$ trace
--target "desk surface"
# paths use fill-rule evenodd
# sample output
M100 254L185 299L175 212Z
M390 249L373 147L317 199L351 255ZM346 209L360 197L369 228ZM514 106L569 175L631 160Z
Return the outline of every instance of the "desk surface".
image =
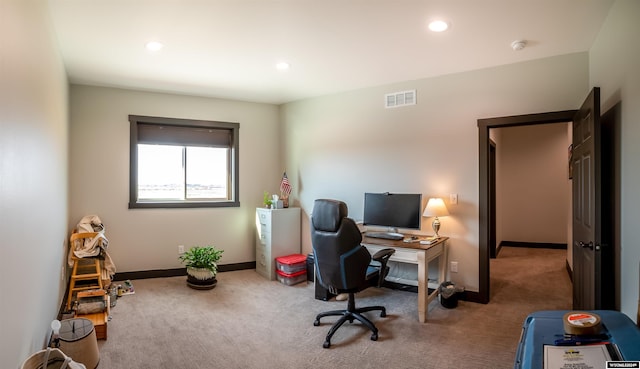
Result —
M367 237L365 232L361 243L381 246L394 247L413 249L421 249L426 250L448 240L448 237L439 237L438 240L430 244L422 244L419 242L405 242L402 240L395 240ZM426 236L422 236L422 238L426 238Z

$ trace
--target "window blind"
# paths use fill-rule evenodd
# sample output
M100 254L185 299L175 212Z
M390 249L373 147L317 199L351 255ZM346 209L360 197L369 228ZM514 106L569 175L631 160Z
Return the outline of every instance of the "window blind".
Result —
M137 123L137 142L141 144L159 144L189 146L220 147L231 147L232 143L232 130L224 128L192 127L194 126L179 126L160 124Z

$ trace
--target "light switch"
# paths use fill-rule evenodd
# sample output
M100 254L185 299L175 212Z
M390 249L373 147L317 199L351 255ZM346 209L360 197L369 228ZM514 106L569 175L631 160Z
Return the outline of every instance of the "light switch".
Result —
M457 204L458 202L458 194L450 194L450 204Z
M458 271L458 262L456 261L451 261L450 266L450 271L453 272L457 273Z

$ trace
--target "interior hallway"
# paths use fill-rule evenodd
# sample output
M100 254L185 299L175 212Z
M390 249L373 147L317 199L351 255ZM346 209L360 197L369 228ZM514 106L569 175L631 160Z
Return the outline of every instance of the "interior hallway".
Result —
M491 288L491 303L501 303L510 308L517 309L526 309L530 306L535 306L536 310L557 309L572 309L572 284L566 268L566 250L560 249L531 248L519 247L502 247L496 259L491 259L490 264Z

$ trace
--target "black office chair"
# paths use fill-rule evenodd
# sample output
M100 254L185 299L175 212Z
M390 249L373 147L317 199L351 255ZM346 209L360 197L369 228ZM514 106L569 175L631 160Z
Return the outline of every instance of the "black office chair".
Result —
M334 200L320 199L315 201L311 219L311 235L316 273L319 283L329 290L333 294L348 293L348 306L346 310L337 310L325 312L318 314L314 322L314 326L319 326L321 317L332 316L342 316L334 324L327 335L323 347L328 349L331 344L331 339L334 334L347 320L352 324L355 318L362 323L372 331L371 340L376 341L378 337L378 330L374 324L361 313L380 310L380 317L386 317L386 309L382 306L375 306L356 308L354 294L371 286L381 286L388 272L387 261L396 250L390 249L384 249L378 252L372 257L365 247L361 245L362 236L355 222L347 217L348 211L345 202Z

